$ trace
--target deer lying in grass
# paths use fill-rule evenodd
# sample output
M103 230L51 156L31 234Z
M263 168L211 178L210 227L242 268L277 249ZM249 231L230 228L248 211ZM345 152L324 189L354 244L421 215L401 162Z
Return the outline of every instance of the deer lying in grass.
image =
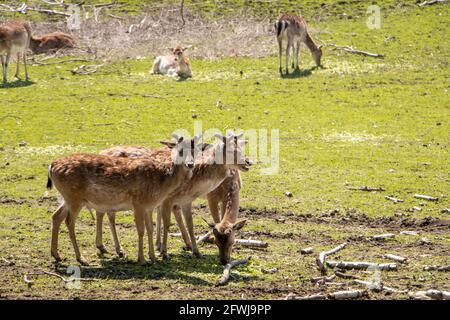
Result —
M75 234L75 222L79 212L83 206L102 212L110 212L128 210L133 210L138 234L138 262L143 265L145 261L143 250L143 238L146 228L148 235L149 257L152 262L156 261L153 245L153 232L152 211L169 195L192 177L192 170L194 166L193 152L196 141L174 136L177 140L176 144L166 143L172 149L162 150L151 158L135 158L113 157L91 154L78 154L57 159L50 165L49 170L47 188L51 189L53 183L65 201L55 212L52 217L52 232L51 253L57 262L61 260L58 251L58 236L61 223L65 220L69 231L69 235L78 261L84 265L89 264L82 256L78 247Z
M172 53L172 55L162 56L158 56L155 61L152 67L151 74L159 74L168 75L174 77L178 76L181 78L187 78L192 77L192 74L188 58L184 56L184 51L191 46L185 47L178 46L174 48L168 48Z
M11 56L16 55L17 57L17 64L15 77L19 78L19 64L22 57L23 60L26 80L29 80L26 61L26 52L29 46L31 35L31 28L28 22L18 21L11 21L0 25L0 57L2 65L3 77L3 83L7 84L7 70Z
M59 32L55 32L48 34L39 37L37 36L32 36L30 40L30 48L34 54L38 54L52 52L62 49L67 48L75 48L75 42L74 38L70 35L65 33Z
M278 55L279 59L279 71L282 75L282 43L283 39L287 39L286 54L286 74L289 74L288 66L289 64L289 52L292 47L293 54L296 57L295 68L299 70L299 63L298 59L300 50L301 42L305 43L308 48L311 52L314 60L317 66L320 66L322 54L321 46L316 45L316 44L308 33L306 22L304 18L293 13L284 13L280 15L275 23L276 37L279 49ZM294 61L292 61L292 67L294 70Z

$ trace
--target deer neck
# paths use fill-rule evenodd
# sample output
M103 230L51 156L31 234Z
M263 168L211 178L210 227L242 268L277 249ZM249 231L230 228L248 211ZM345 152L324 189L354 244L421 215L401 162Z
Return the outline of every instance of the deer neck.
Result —
M308 32L306 32L305 43L308 48L311 52L314 52L320 49L318 47L317 45L310 36Z
M223 199L223 205L225 208L224 214L220 223L223 225L228 225L236 223L238 217L239 211L239 203L240 181L239 174L235 174L232 179L231 183L227 187L227 191Z

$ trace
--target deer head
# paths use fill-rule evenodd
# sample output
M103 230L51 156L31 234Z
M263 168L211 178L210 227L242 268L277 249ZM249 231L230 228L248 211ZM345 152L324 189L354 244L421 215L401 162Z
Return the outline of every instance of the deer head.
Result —
M322 50L323 45L319 45L316 50L312 51L312 55L315 62L317 66L320 66L321 64L321 58L323 53Z
M235 232L241 229L246 224L247 220L246 219L235 222L237 223L230 223L226 221L222 221L218 224L208 223L205 219L205 221L213 231L214 239L215 243L219 250L219 260L222 265L226 265L231 259L231 255L233 246L235 239Z
M192 170L194 167L194 158L197 150L202 148L202 144L197 144L201 137L201 135L197 135L192 139L186 139L182 136L178 136L177 134L172 134L172 136L176 142L164 141L159 142L163 144L172 149L172 160L175 165L179 165L184 164L188 170Z
M239 139L244 135L242 134L236 135L232 133L226 137L216 132L215 137L220 141L216 146L215 162L219 164L225 164L230 167L246 172L252 164L252 163L249 159L245 157L243 150L243 146L249 141Z

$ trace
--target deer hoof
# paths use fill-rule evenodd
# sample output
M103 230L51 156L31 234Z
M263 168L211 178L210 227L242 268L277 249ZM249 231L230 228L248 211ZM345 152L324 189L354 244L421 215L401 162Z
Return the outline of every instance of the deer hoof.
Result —
M100 252L100 254L107 254L108 252L105 246L104 245L100 245L98 246L97 247L97 248Z
M203 256L200 252L196 251L197 252L193 252L194 257L198 259L202 259L203 257Z
M116 251L117 255L121 258L125 258L126 256L126 255L125 251L121 248L117 250Z
M89 263L85 258L81 257L76 260L83 266L89 266Z

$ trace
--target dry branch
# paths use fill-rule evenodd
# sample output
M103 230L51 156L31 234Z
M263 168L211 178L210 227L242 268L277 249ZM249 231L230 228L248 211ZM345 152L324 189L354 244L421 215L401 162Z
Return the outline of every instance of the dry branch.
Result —
M450 300L450 292L430 289L431 290L414 292L410 293L410 297L411 296L416 299L425 299L429 298L439 300Z
M389 196L385 196L385 199L392 201L396 203L400 203L405 201L394 197Z
M370 239L379 241L380 240L385 240L390 239L395 237L395 234L389 233L385 234L375 235L371 237L370 238Z
M407 261L407 258L401 256L390 254L387 254L383 255L383 258L392 260L397 262L404 263Z
M331 46L335 48L335 50L342 50L349 53L362 55L371 57L380 58L384 57L384 54L373 53L357 50L350 46L341 46L334 44L326 44L326 46Z
M336 276L344 279L361 279L358 276L347 274L343 272L336 270L335 273Z
M365 290L348 290L344 291L340 291L328 294L328 298L331 299L339 300L348 299L354 299L356 298L368 296L368 292Z
M418 236L418 232L414 231L401 231L400 234L403 235L407 235Z
M255 240L247 239L235 239L235 242L233 243L248 247L266 248L268 247L268 243L264 241Z
M313 253L313 248L311 247L307 247L309 248L305 248L300 250L301 254L303 254L304 255Z
M369 192L374 191L385 191L385 189L381 187L374 188L372 187L366 186L362 186L360 187L349 187L346 189L352 190L369 191Z
M6 9L1 11L6 11L15 12L23 14L27 14L27 11L32 11L53 15L61 15L66 17L70 17L71 15L67 13L59 11L47 9L38 8L34 7L30 7L24 3L23 3L18 7L16 9L11 6L3 4L0 5L2 7Z
M98 65L82 65L72 70L71 69L72 74L83 75L88 75L97 72L98 68L99 68L105 65L106 64L102 64Z
M430 201L438 201L438 198L437 197L433 197L425 195L418 194L414 194L414 198L422 199Z
M347 244L348 243L344 243L328 251L324 251L320 253L318 258L316 260L317 266L318 264L318 269L320 270L322 274L326 274L326 270L325 261L326 256L336 253L344 248Z
M197 241L197 245L198 245L208 240L213 233L213 231L210 231L208 232L204 235L200 237L199 238Z
M446 3L447 0L432 0L430 1L424 1L423 3L419 4L420 7L432 5L439 3Z
M356 279L352 282L355 284L363 285L367 287L369 291L379 292L384 291L388 293L406 293L409 291L405 290L398 290L394 288L384 286L381 282L373 282Z
M327 296L322 294L318 294L309 296L300 297L293 294L289 294L285 299L286 300L326 300L327 298Z
M365 270L369 269L384 270L397 270L397 264L393 263L377 264L378 263L365 262L361 262L339 261L326 261L326 265L332 268L336 268L348 270Z
M433 266L427 265L424 267L424 271L439 271L446 272L450 271L450 265L443 266L439 266L435 265Z
M234 267L248 263L248 261L252 258L250 257L246 257L248 258L238 260L234 260L229 263L224 267L224 271L222 276L218 281L216 284L218 286L224 285L229 281L231 270Z
M97 279L79 278L73 278L67 279L64 277L56 273L45 271L39 271L37 272L29 273L24 276L24 281L26 276L28 280L28 276L33 275L37 276L42 275L47 275L59 278L61 280L65 283L68 283L76 281L97 281Z

